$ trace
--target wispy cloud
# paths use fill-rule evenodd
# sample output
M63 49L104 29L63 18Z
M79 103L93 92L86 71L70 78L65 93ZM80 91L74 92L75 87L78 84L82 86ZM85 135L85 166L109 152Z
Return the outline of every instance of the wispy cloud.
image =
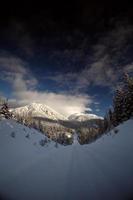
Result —
M26 62L19 58L14 56L8 55L1 55L0 58L0 68L1 72L0 79L10 82L13 86L14 89L16 86L16 90L20 91L23 87L23 89L28 88L32 89L37 84L37 80L33 75L31 71L28 67L28 64ZM22 81L23 80L25 81Z
M85 54L86 46L82 47L79 52L78 49L73 52L69 51L70 50L66 51L68 56L69 54L72 59L80 61L84 58L85 62L79 62L82 66L82 70L75 72L70 71L65 74L65 78L61 73L57 74L57 73L50 77L49 78L57 82L59 85L71 83L75 83L69 85L72 90L79 91L86 90L90 85L99 86L103 86L107 87L112 90L114 86L119 80L122 74L126 71L130 72L133 71L133 66L131 58L129 58L129 52L132 51L132 41L131 41L133 33L133 26L129 24L125 21L116 21L115 25L112 31L107 32L100 36L96 44L91 46L91 55ZM57 52L59 54L62 58L62 53ZM73 53L76 52L76 54Z

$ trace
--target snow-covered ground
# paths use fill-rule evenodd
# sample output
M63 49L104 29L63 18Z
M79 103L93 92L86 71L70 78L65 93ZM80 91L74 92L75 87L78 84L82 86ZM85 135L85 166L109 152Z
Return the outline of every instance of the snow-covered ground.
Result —
M119 131L118 134L104 135L96 141L87 145L80 145L76 140L76 136L73 145L65 146L58 145L58 148L55 147L55 143L51 142L43 146L38 143L46 137L33 129L28 128L9 120L2 120L0 123L0 199L25 200L33 199L34 200L88 200L96 200L104 199L113 200L132 199L133 197L133 140L133 124L131 119L118 127Z

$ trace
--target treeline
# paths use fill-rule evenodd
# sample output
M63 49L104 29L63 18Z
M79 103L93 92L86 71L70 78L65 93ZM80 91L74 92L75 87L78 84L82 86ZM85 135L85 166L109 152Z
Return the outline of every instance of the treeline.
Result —
M38 130L39 131L43 133L50 139L61 144L68 145L68 144L72 144L73 136L73 130L62 125L58 124L58 122L54 123L55 122L48 122L47 119L39 117L33 117L30 115L25 116L21 116L18 114L19 115L15 115L14 118L16 121L24 125L30 127L28 128L33 128ZM68 137L68 135L70 136L72 137Z
M104 118L104 131L106 131L110 130L114 127L118 126L121 123L133 117L133 77L128 75L126 72L123 77L121 85L120 84L119 89L116 90L114 95L112 108L110 108Z

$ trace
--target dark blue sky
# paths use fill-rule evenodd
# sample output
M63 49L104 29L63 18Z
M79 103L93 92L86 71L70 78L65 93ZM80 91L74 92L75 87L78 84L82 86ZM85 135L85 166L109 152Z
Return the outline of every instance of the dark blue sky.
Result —
M104 115L110 105L111 107L114 91L121 80L123 72L133 73L133 61L132 57L133 47L133 22L132 5L131 1L121 2L120 4L113 1L93 1L77 1L72 3L66 2L55 1L42 5L33 3L32 5L21 2L18 4L2 5L0 9L0 71L0 94L9 98L13 106L26 104L34 101L38 101L47 104L63 114L68 115L74 112L84 112L91 108L93 113Z

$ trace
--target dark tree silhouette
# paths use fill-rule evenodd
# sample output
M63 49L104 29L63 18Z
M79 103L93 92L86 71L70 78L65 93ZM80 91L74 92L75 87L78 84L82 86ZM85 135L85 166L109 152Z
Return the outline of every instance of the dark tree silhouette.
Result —
M6 102L4 103L3 104L0 109L0 115L3 115L6 119L10 119L12 116L12 114L9 110L8 103Z
M123 77L122 83L120 88L116 90L113 100L113 109L109 109L108 114L108 120L107 117L104 119L105 125L105 129L112 129L111 128L112 125L116 127L116 126L125 121L133 117L133 77L130 77L126 72ZM108 128L107 127L108 125Z

